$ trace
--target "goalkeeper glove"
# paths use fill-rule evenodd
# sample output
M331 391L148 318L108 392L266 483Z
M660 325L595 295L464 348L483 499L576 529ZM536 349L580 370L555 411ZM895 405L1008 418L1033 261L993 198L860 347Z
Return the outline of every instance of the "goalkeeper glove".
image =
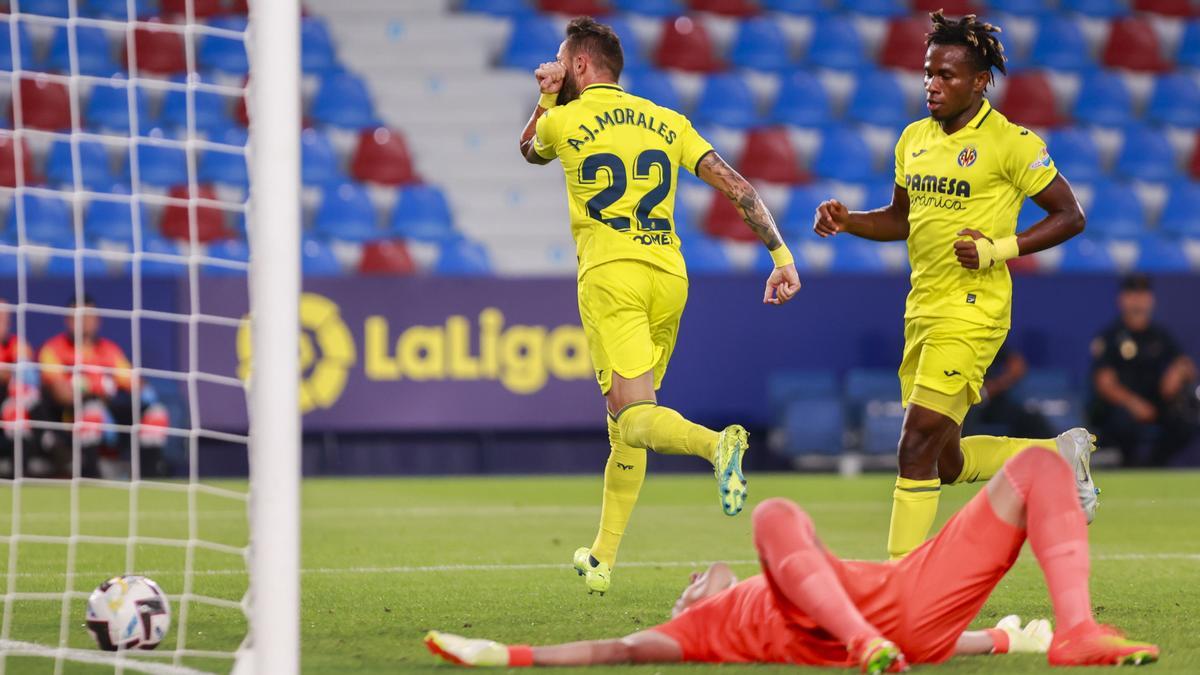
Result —
M993 638L994 645L993 654L1013 653L1047 653L1053 637L1051 623L1045 619L1033 619L1022 628L1020 617L1010 614L999 621L995 628L987 631Z

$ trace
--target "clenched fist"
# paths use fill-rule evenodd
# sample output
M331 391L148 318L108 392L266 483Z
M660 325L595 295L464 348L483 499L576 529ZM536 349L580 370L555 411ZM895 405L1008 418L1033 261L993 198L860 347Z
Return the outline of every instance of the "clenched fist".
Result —
M556 93L560 90L566 74L566 67L561 63L556 61L543 63L536 69L534 74L537 79L541 92L547 94Z
M848 222L849 214L847 207L835 199L822 202L818 207L815 213L813 231L823 238L834 235L844 230Z

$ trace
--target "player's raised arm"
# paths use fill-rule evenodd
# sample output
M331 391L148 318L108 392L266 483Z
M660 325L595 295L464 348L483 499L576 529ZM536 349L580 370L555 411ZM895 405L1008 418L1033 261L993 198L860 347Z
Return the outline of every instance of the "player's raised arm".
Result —
M709 151L699 162L696 175L730 199L747 225L766 245L776 266L767 282L763 301L767 304L781 304L791 299L801 287L792 257L771 214L753 186L742 176L722 159L716 151Z
M909 201L907 189L894 184L892 201L889 205L870 211L850 211L839 201L835 199L822 202L815 212L813 230L821 237L833 236L839 232L846 232L867 239L878 241L895 241L907 239L909 232Z
M560 61L544 63L536 69L534 74L537 79L541 93L541 97L520 137L520 152L527 162L534 164L546 164L553 160L553 154L549 157L544 156L538 152L537 126L539 120L547 110L555 106L557 101L558 93L562 86L566 71L565 67Z

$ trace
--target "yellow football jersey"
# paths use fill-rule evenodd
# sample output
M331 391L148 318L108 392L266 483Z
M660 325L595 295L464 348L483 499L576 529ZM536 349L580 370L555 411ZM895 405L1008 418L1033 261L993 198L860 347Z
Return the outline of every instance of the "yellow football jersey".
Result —
M960 265L952 248L960 229L976 229L994 240L1015 235L1017 217L1024 199L1045 189L1058 174L1042 139L1031 131L1010 122L986 100L979 112L965 127L948 136L932 117L913 123L905 129L895 147L895 182L908 191L910 232L907 241L911 270L911 291L907 300L905 317L955 317L987 326L1010 327L1012 287L1007 265L999 264L987 270L967 270Z
M636 259L655 265L665 271L686 278L686 270L674 224L677 169L682 166L695 173L698 162L713 147L696 132L686 116L625 92L616 84L594 84L586 88L578 99L546 111L536 122L535 151L544 158L559 157L565 175L572 231L576 243L579 277L596 265L619 259Z

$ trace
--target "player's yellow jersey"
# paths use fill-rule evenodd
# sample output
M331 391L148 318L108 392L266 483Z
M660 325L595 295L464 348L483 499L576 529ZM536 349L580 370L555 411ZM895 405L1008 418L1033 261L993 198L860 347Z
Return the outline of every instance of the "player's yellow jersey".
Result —
M694 173L699 160L713 147L696 132L686 116L625 92L616 84L594 84L586 88L578 99L546 111L536 122L535 151L544 158L558 157L565 173L572 232L576 243L579 277L594 266L617 259L634 259L650 263L665 271L686 278L686 270L673 220L678 168L683 167Z
M908 191L910 232L907 241L911 270L911 291L907 300L905 317L955 317L983 325L1008 328L1010 324L1012 287L1007 265L999 264L987 270L967 270L959 264L952 248L960 230L975 229L994 240L1015 234L1017 217L1024 199L1045 189L1058 174L1042 139L1031 131L1010 122L986 100L979 112L965 127L948 136L937 122L929 117L906 127L895 148L895 182Z

